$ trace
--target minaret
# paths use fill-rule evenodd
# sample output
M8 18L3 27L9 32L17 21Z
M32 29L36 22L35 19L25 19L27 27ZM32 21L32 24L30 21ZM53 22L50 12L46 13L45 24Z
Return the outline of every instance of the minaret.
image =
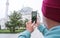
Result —
M9 0L6 0L6 13L5 11L6 16L5 16L8 20L8 12L9 4Z

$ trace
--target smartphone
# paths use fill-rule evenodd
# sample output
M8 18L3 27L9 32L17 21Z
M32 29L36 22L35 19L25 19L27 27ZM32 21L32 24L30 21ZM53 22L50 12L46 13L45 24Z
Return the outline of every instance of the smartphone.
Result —
M35 24L37 21L37 11L32 11L32 24L35 20Z

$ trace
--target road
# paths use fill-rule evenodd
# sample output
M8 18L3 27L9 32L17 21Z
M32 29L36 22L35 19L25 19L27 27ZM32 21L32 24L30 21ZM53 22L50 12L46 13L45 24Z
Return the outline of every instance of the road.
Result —
M0 34L0 38L18 38L19 34L20 33L16 34ZM31 38L38 38L36 37L40 38L43 38L42 34L36 29L35 30L31 35Z

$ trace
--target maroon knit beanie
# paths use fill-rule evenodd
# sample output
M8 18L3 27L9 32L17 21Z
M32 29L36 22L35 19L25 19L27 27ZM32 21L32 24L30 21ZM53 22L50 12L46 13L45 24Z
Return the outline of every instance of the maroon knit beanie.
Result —
M42 11L43 15L48 18L55 21L60 22L60 0L43 0Z

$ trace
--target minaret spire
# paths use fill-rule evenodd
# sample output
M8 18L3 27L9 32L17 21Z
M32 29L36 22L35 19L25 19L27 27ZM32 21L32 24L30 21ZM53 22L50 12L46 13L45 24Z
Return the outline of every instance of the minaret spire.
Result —
M7 0L6 3L6 10L5 15L6 13L6 18L8 18L8 14L9 4L9 0Z

